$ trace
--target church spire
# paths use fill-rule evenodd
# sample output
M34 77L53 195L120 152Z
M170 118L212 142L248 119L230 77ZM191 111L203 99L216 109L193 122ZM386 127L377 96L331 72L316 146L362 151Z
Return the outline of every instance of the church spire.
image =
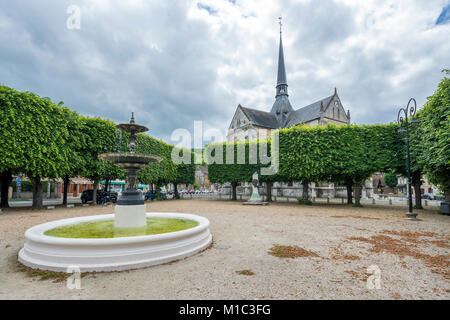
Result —
M282 41L282 28L281 17L279 17L280 31L279 55L278 60L278 69L276 91L276 98L271 110L271 113L275 114L280 128L287 126L288 118L293 109L288 99L286 73L284 59L284 55Z
M279 17L280 33L279 51L278 64L277 84L276 87L276 96L283 95L287 95L287 87L288 87L287 83L285 65L284 60L284 56L282 40L282 26L281 17Z

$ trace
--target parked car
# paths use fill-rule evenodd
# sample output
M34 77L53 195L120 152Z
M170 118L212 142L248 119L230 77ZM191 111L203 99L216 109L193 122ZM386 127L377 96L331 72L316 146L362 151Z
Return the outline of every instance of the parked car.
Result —
M150 190L146 192L145 195L145 200L151 199L149 200L153 201L156 197L156 193L154 193L154 192Z
M98 204L110 202L116 203L117 201L118 196L117 192L107 192L103 190L97 190L96 204L97 203ZM83 191L80 197L81 200L83 204L94 201L93 200L93 190L87 190Z
M195 194L195 191L193 189L189 189L191 190L188 190L188 194Z
M433 200L435 199L434 195L430 193L426 193L422 194L422 198L421 196L422 199Z

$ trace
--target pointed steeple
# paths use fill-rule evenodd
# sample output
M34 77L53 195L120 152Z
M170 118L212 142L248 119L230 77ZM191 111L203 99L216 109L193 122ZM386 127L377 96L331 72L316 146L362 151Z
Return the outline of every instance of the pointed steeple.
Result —
M288 95L287 92L287 86L288 88L287 82L285 66L284 58L284 54L282 40L282 33L281 26L282 28L281 20L281 16L280 19L280 36L279 47L278 68L277 79L276 92L276 96L283 94Z
M282 42L281 17L279 17L280 31L279 55L278 60L278 69L276 91L276 99L272 107L271 111L276 117L278 121L279 127L282 128L286 125L289 115L293 110L288 98L288 88L286 76L286 72L285 68L283 46Z

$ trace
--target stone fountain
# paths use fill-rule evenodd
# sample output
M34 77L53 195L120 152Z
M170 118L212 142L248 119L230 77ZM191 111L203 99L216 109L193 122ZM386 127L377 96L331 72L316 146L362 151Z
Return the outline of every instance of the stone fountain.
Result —
M136 180L137 182L137 172L152 162L160 162L162 158L155 156L135 153L137 148L136 133L149 131L147 127L135 123L133 112L130 122L117 125L117 129L130 133L129 144L128 142L129 153L105 153L98 156L99 159L112 162L125 170L127 183L128 187L122 194L118 200L115 209L115 220L114 224L115 228L144 228L146 225L146 207L144 201L144 197L141 190L137 189Z
M110 161L123 168L126 172L128 185L126 189L118 200L114 214L97 215L77 217L49 222L31 227L25 233L25 243L18 256L18 260L23 264L31 268L64 272L72 272L77 269L82 272L101 271L116 271L140 268L175 261L192 255L207 248L212 243L212 236L209 229L210 223L208 219L197 215L186 213L154 212L147 212L142 192L136 188L137 172L148 164L161 161L160 157L135 153L137 146L135 133L148 131L146 127L136 124L133 113L130 123L120 124L116 127L131 134L128 145L130 153L107 153L99 155L100 159ZM77 227L83 231L86 225L107 221L112 223L114 219L114 236L104 237L67 237L51 236L47 232L60 228L67 228ZM167 221L180 220L188 220L197 224L195 226L177 231L171 231L163 233L147 234L146 229L151 229L151 225L147 224L147 219L161 219Z

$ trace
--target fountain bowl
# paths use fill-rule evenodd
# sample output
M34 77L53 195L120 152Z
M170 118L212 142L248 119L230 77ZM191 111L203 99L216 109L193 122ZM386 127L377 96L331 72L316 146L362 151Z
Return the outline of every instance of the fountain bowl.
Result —
M207 248L212 243L212 236L209 229L210 223L208 219L197 215L182 213L153 213L146 213L147 218L163 218L193 220L199 224L192 228L179 231L150 235L110 238L64 238L45 235L47 230L69 225L108 219L114 219L114 214L101 215L71 218L49 222L32 227L25 232L25 244L19 253L19 261L26 266L36 269L64 272L72 272L69 270L78 270L82 272L117 271L135 269L161 264L188 257Z
M151 162L158 162L163 161L161 157L150 155L145 154L129 153L105 153L98 156L99 160L104 160L112 162L121 167L126 169L129 168L141 169Z

